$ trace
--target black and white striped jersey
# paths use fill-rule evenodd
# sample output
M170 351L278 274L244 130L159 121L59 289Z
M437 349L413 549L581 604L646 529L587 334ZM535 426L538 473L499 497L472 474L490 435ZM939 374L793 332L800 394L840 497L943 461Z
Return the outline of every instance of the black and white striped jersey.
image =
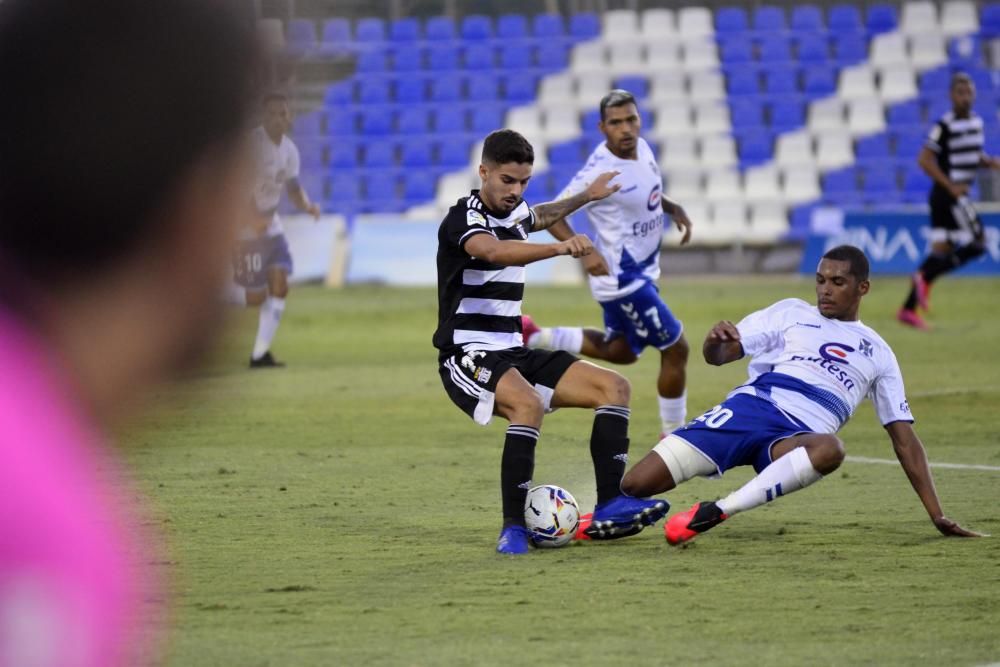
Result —
M951 110L942 116L932 128L924 145L936 154L939 167L953 183L971 183L975 178L982 159L984 143L983 119L972 111L967 118L959 118ZM936 182L933 188L945 191Z
M525 266L499 266L471 256L465 250L465 244L473 235L487 233L500 240L526 241L534 223L534 213L523 199L508 216L501 217L491 212L480 198L478 190L474 190L469 196L461 199L451 208L439 228L437 261L439 300L439 324L433 338L434 345L445 356L453 354L455 349L472 350L501 350L522 347L521 305L525 279Z

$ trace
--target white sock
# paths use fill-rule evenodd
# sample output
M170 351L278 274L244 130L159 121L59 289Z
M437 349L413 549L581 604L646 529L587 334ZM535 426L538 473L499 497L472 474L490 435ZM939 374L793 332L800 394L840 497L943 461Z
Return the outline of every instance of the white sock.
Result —
M223 290L222 298L224 303L239 306L246 306L247 304L246 289L243 287L234 283L229 283Z
M686 422L686 388L681 396L674 398L658 397L659 409L662 425L663 433L668 434L674 431Z
M725 514L729 515L748 510L771 501L779 497L803 488L821 479L822 475L814 469L805 448L797 447L787 454L773 462L758 475L749 481L745 485L716 503Z
M252 354L253 359L258 359L268 352L281 320L285 307L285 299L276 297L268 297L260 307L258 331Z
M562 350L579 355L582 348L584 334L582 327L552 327L550 328L542 328L528 339L527 343L529 347L553 350Z

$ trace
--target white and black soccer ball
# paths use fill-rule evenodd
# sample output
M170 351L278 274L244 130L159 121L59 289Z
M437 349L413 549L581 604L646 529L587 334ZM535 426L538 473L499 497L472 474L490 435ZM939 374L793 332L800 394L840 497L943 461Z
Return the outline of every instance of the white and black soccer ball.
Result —
M525 522L534 544L539 547L558 547L566 545L572 540L580 522L580 513L577 501L566 489L552 485L542 485L531 488L528 492L525 505Z

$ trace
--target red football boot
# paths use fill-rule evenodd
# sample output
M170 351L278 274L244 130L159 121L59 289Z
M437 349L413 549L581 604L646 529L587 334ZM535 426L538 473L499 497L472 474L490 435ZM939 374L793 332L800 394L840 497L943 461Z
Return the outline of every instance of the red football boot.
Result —
M713 502L700 502L687 511L672 516L665 524L664 531L668 543L675 546L690 541L698 535L712 528L729 517Z

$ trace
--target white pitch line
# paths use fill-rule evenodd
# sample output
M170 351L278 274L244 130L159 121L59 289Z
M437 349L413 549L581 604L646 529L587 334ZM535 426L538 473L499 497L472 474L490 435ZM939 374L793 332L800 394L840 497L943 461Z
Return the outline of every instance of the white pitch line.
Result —
M1000 389L1000 385L984 385L986 386L971 387L942 388L918 392L908 393L908 396L912 398L926 398L956 395L960 395L983 392L992 392Z
M972 464L929 462L930 468L973 470L980 470L985 471L1000 472L1000 466L995 466ZM899 465L899 461L894 459L883 459L858 456L847 456L845 460L854 463L880 464L893 465Z

